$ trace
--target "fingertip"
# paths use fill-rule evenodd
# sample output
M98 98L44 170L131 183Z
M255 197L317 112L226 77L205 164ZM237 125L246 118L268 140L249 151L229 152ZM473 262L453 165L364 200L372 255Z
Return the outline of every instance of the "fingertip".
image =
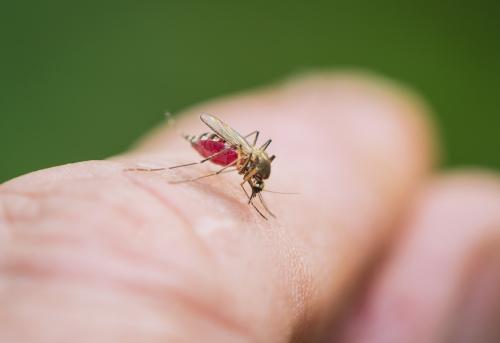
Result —
M262 278L276 280L276 265L290 273L289 278L269 286L269 294L276 296L285 286L288 291L281 300L294 309L295 317L282 317L279 324L292 328L306 311L319 312L338 302L348 285L352 284L373 255L394 233L394 221L403 211L414 190L426 177L433 163L435 151L434 131L429 109L419 97L393 82L366 74L350 73L315 73L260 89L208 102L189 109L180 118L178 122L184 132L201 133L208 129L199 121L199 113L206 112L215 114L243 135L259 128L262 141L273 137L273 143L267 151L277 156L271 177L266 184L272 190L301 193L296 197L283 197L265 194L268 205L279 219L261 223L256 215L245 221L240 218L242 211L228 213L227 217L235 227L231 234L240 252L238 258L250 265L257 265L256 255L265 256L270 265L258 265ZM187 162L196 161L197 155L169 129L161 128L144 140L135 154L123 157L136 161L147 158L160 158L175 155ZM221 203L219 196L230 193L232 202L239 196L238 179L218 176L217 180L208 178L201 183L210 186L212 191L199 195L201 206L190 204L188 196L174 198L180 209L189 209L189 215L197 218L212 217L205 203ZM277 252L271 254L258 243L264 235ZM198 187L192 187L184 194L197 194ZM292 297L300 297L300 304L290 304ZM188 171L194 174L207 171L195 168ZM240 232L247 232L246 241L240 239ZM276 318L280 317L280 309L273 308ZM253 209L248 205L247 212L253 214Z

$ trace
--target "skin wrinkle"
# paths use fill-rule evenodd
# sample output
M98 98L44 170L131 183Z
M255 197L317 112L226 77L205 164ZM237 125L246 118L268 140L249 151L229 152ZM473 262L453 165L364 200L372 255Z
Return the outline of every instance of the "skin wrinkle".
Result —
M135 227L141 223L143 223L138 216L133 216L130 212L115 205L110 202L105 202L101 208L110 209L106 213L106 215L119 218L125 218L124 223L129 224L134 223L129 227ZM18 228L15 232L13 238L17 239L24 232L30 233L31 229L30 225L41 220L31 217L27 218L19 216L19 210L16 214L11 215L12 219L11 225ZM79 212L60 211L56 214L54 213L49 212L45 208L45 212L41 211L46 219L56 218L64 222L70 223L75 222L82 223L82 218ZM101 224L101 230L95 231L95 232L100 238L107 237L114 238L107 230L102 230L103 226ZM67 200L71 201L75 206L75 200L84 200L85 203L93 204L93 202L89 202L83 196L79 197L75 195ZM36 233L46 235L45 229L40 231L36 231ZM44 201L40 197L39 201ZM54 214L56 217L51 217ZM25 230L20 229L25 227ZM40 212L36 215L39 216Z
M176 206L169 200L160 192L140 181L136 178L132 177L125 173L126 177L135 187L148 194L152 197L165 208L182 222L187 231L193 239L192 239L197 245L202 253L206 256L210 256L211 254L205 243L200 236L194 233L193 224L189 219L183 212L183 211Z
M214 322L223 329L245 337L251 337L246 327L216 309L218 308L187 291L183 291L182 286L174 286L168 283L159 283L155 280L148 282L143 278L128 277L95 271L91 268L84 268L75 261L66 262L62 265L60 260L51 261L40 259L32 259L29 255L14 260L6 261L0 270L3 277L11 278L20 276L32 278L34 282L49 281L54 282L69 281L87 284L92 283L118 290L135 293L152 299L156 305L160 299L163 308L168 309L170 300L178 301L193 314ZM168 275L172 273L172 264L166 266L164 261L159 261L143 254L133 253L130 249L125 249L112 240L100 249L107 252L113 252L113 258L120 261L131 262L136 265L139 260L142 265L159 270L166 269ZM180 268L173 268L176 275L180 275Z
M254 220L258 217L257 221L262 219L259 215L252 215L254 210L247 202L243 197L245 196L242 190L238 187L235 192L241 191L241 199L237 199L236 196L230 195L225 191L221 191L221 188L209 184L197 183L191 183L190 185L206 195L211 195L216 194L218 200L223 200L225 208L231 209L231 212L237 212L233 215L241 222L252 224L256 224ZM228 186L224 184L224 187L227 191Z
M205 302L200 298L195 297L192 293L183 291L182 287L176 287L166 283L149 282L132 277L122 277L108 273L93 272L92 269L82 268L75 264L71 266L63 266L55 262L36 260L26 257L15 261L10 261L3 266L1 270L3 275L14 278L19 276L32 278L34 282L42 282L46 281L57 282L76 282L82 284L103 286L118 291L131 292L151 299L155 305L160 304L162 308L168 310L171 301L175 301L181 304L193 314L213 322L219 327L230 332L235 333L243 337L252 337L246 326L238 322L232 317L224 314L211 304ZM120 259L126 258L136 263L137 253L132 260L129 255L130 251L126 251L126 255L119 255ZM151 260L146 258L146 265L152 266ZM165 268L163 260L161 268ZM169 272L172 266L169 264Z
M165 197L164 197L162 193L149 186L144 183L139 181L139 179L131 176L126 172L124 174L127 179L137 188L153 197L155 199L165 208L169 210L173 214L182 222L185 228L192 229L192 224L188 217L176 206Z
M103 202L104 207L115 211L120 216L115 216L118 218L124 217L128 219L127 222L131 222L138 226L143 225L143 220L138 216L133 216L130 211L102 197L99 197L99 193L94 193L93 196L96 197L92 200L88 199L85 194L80 195L76 192L70 192L72 193L65 192L55 189L49 191L35 192L30 191L26 192L17 191L17 190L8 189L2 191L0 195L4 194L8 196L16 196L28 199L35 200L39 203L51 198L61 198L65 197L73 201L78 200L82 200L90 204L94 204L96 200ZM18 211L15 215L17 223L24 218L19 215L23 215L23 211ZM56 213L60 218L63 212L59 211ZM71 216L73 215L68 215L66 219L76 219ZM25 221L29 219L28 217L24 217ZM60 187L63 188L64 184ZM8 210L6 213L10 213Z
M245 332L245 327L235 321L231 318L219 312L216 307L210 304L205 304L198 299L194 299L189 293L184 292L180 289L169 288L165 289L165 285L142 285L139 283L121 280L106 279L101 277L102 283L109 284L113 287L122 286L129 290L145 293L150 293L152 298L161 297L166 292L170 294L170 298L174 298L180 301L186 308L190 309L199 316L212 320L224 330L235 331L242 335L250 336L248 332ZM60 273L65 278L71 278L87 282L89 275L73 275L74 264L71 269L59 270L53 270L42 265L31 265L26 261L18 261L17 263L11 262L4 267L8 275L17 274L36 274L35 278L48 277L56 278ZM167 207L175 216L181 212L176 213L171 211L170 202L165 202L164 197L159 196L155 191L145 187L140 183L135 183L135 186L153 196L156 200L160 200L163 207ZM35 194L30 191L30 196L34 196L39 201L44 201L43 197L48 195L39 193ZM107 201L101 206L107 209L111 207L111 202ZM108 246L105 250L117 251L117 245L113 246ZM75 220L74 216L65 216L64 219L69 222ZM19 196L26 196L22 192L16 191L8 191L12 194L14 193ZM145 260L144 264L149 266L153 264L150 258ZM11 222L16 223L18 218L12 215ZM118 211L112 216L122 215L124 211ZM125 256L129 257L131 252L127 251ZM63 193L56 192L55 196L59 196ZM140 255L136 254L133 258L137 259ZM90 277L96 279L99 275L95 275ZM113 240L108 239L109 243L113 243ZM54 196L53 191L51 191L51 196ZM192 224L184 222L189 226ZM100 235L101 241L104 237ZM206 246L203 250L207 251ZM81 238L77 239L72 241L77 241Z

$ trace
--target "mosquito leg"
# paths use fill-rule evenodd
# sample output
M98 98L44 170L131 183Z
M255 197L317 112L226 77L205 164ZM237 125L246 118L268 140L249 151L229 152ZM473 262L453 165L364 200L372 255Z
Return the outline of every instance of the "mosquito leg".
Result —
M252 196L248 194L248 193L244 186L245 182L246 182L248 181L242 180L244 181L240 183L240 187L242 188L246 195L249 201L248 204L253 204L252 201ZM250 187L251 187L251 186L250 182L247 183L249 183Z
M257 211L257 213L261 216L266 220L268 220L268 219L255 205L252 201L252 200L251 196L248 193L244 187L244 183L247 181L242 181L244 182L240 183L240 187L241 187L249 200L249 204L251 204L253 208Z
M276 218L276 216L271 212L267 206L261 193L259 191L258 196L260 201L265 210L274 218Z
M169 182L174 184L176 183L180 183L194 181L205 177L217 175L224 174L232 172L239 171L235 168L236 169L229 169L223 170L224 168L214 173L209 174L201 176L197 178L193 179L190 179L178 181ZM225 167L229 168L229 166L224 167L227 168Z
M244 180L241 184L240 182L240 187L242 188L246 195L249 200L250 200L250 196L244 187L245 182Z
M249 200L248 204L252 203L252 199L254 195L253 186L253 185L250 180L257 172L257 169L255 168L251 170L244 176L243 183L248 182L248 183L252 189L252 193L249 197L248 195Z
M272 141L273 140L269 139L258 149L262 150L266 150L268 146L269 146Z
M223 174L231 172L237 171L237 169L228 169L230 170L225 170L220 172L219 174Z
M231 170L227 170L228 168L233 167L234 167L239 160L239 159L236 160L224 167L213 173L208 174L200 176L195 178L178 181L169 182L172 184L176 184L190 182L196 181L200 179L212 176L218 175L222 173L227 172L237 171L237 169Z
M174 184L178 184L182 183L193 182L207 177L214 176L218 175L222 173L236 171L236 169L230 170L224 170L229 166L227 166L221 169L216 172L200 176L195 178L177 181L172 181L168 183Z
M202 160L201 161L195 162L179 165L174 166L167 168L170 169L174 169L182 167L194 165L203 163L212 159L232 149L234 149L234 147L228 147L214 154L213 154Z
M250 186L251 185L249 180L257 173L257 169L255 168L251 170L246 174L245 174L243 182L249 182Z
M252 155L251 155L247 157L245 163L241 166L240 170L242 171L246 170L246 169L248 165L251 161L252 159Z
M149 172L156 171L160 171L168 169L173 169L182 167L189 166L201 163L203 163L212 159L232 149L232 147L228 147L228 148L222 150L216 153L211 155L204 159L198 162L196 162L180 165L175 166L167 168L130 168L124 170L126 171L145 171ZM192 137L186 136L185 139L189 139Z
M160 171L168 169L166 168L126 168L128 169L124 169L124 171L149 171L147 172L156 171Z
M252 145L255 146L257 142L260 132L257 130L252 132L251 133L246 135L245 137L244 135L244 138L248 138L253 135L255 135Z

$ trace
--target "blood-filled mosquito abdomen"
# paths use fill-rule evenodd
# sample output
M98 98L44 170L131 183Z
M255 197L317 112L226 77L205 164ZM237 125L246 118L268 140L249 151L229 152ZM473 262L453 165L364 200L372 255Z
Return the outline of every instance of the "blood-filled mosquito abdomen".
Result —
M192 143L193 148L199 152L202 157L208 157L228 147L224 141L218 140L206 139L202 139ZM210 160L211 162L221 166L225 166L233 162L238 158L238 152L234 149L230 149L218 155Z

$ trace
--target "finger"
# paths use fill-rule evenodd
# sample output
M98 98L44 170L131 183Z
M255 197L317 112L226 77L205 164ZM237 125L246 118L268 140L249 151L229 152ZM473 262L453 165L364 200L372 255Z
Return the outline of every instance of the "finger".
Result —
M286 250L271 258L264 250L258 228L255 235L238 244L242 260L257 266L271 260L279 264L292 276L275 284L275 291L282 293L282 289L290 289L289 294L281 294L281 297L304 299L294 319L323 311L322 305L336 300L376 249L388 238L391 232L391 222L401 209L401 205L429 168L434 152L424 107L417 99L401 89L388 84L353 75L327 76L312 77L277 88L266 89L201 105L188 111L177 123L178 131L189 133L203 132L206 128L198 119L199 113L206 112L217 114L233 127L243 133L261 129L261 140L274 139L268 151L277 156L268 185L269 189L298 192L298 197L264 194L279 219L265 223L266 232L277 251ZM153 162L171 154L171 150L180 151L181 164L197 158L176 133L164 127L145 139L137 149L142 154L153 153ZM235 202L244 202L244 197L237 186L238 176L227 180L206 180L206 184L216 184L218 190L232 196ZM188 211L192 216L210 217L213 223L225 222L227 214L218 213L202 200L198 206L191 204ZM238 220L230 228L237 226L244 231L256 229L254 222L244 223ZM257 279L265 280L273 276L264 268ZM208 170L203 169L185 171L191 175L202 175ZM243 276L237 274L235 287L239 286ZM234 260L234 269L238 268L241 260ZM281 325L290 326L289 320L280 316L285 321ZM256 254L262 255L262 261L256 261ZM265 305L260 310L269 313Z
M343 342L495 342L500 339L498 324L500 313L500 183L498 177L463 173L444 177L432 183L427 189L413 211L404 236L372 286L367 290L365 299L347 319L348 329L343 332Z
M265 194L269 206L279 219L265 221L249 206L237 183L242 179L236 175L224 175L182 185L169 185L168 180L201 175L211 169L205 165L184 170L146 173L123 172L124 168L140 165L170 165L192 161L197 156L177 136L161 129L135 151L112 161L57 168L21 178L2 187L10 198L6 211L10 230L25 232L10 243L12 255L6 259L8 277L35 271L43 275L49 269L53 277L71 278L72 291L56 298L73 312L100 308L99 314L91 317L86 335L113 337L123 327L110 324L109 319L126 324L127 334L161 340L168 336L191 341L222 341L226 340L283 341L302 334L336 304L373 253L391 234L394 220L413 190L424 177L431 160L431 147L424 107L413 97L393 86L358 77L325 75L206 104L187 112L177 126L185 132L205 130L196 118L199 112L215 112L239 131L246 132L261 129L261 136L274 138L269 150L277 155L268 185L270 189L300 192L299 197ZM44 215L43 224L67 240L94 242L61 251L65 263L54 264L54 248L25 242L26 236L44 234L30 227L42 225L32 218L19 224L26 208L43 208L32 215ZM36 288L43 298L29 297L29 303L54 321L62 315L66 326L77 331L82 325L48 305L57 292L55 286L37 283ZM91 309L71 299L87 286L85 278L73 278L83 270L99 281L86 296ZM25 303L19 300L1 307L11 314L10 323L26 323ZM19 299L35 285L10 283L8 299ZM74 273L60 266L76 264ZM107 284L120 290L110 296ZM37 248L36 262L29 258ZM154 306L155 301L170 306ZM99 330L104 324L110 331Z

